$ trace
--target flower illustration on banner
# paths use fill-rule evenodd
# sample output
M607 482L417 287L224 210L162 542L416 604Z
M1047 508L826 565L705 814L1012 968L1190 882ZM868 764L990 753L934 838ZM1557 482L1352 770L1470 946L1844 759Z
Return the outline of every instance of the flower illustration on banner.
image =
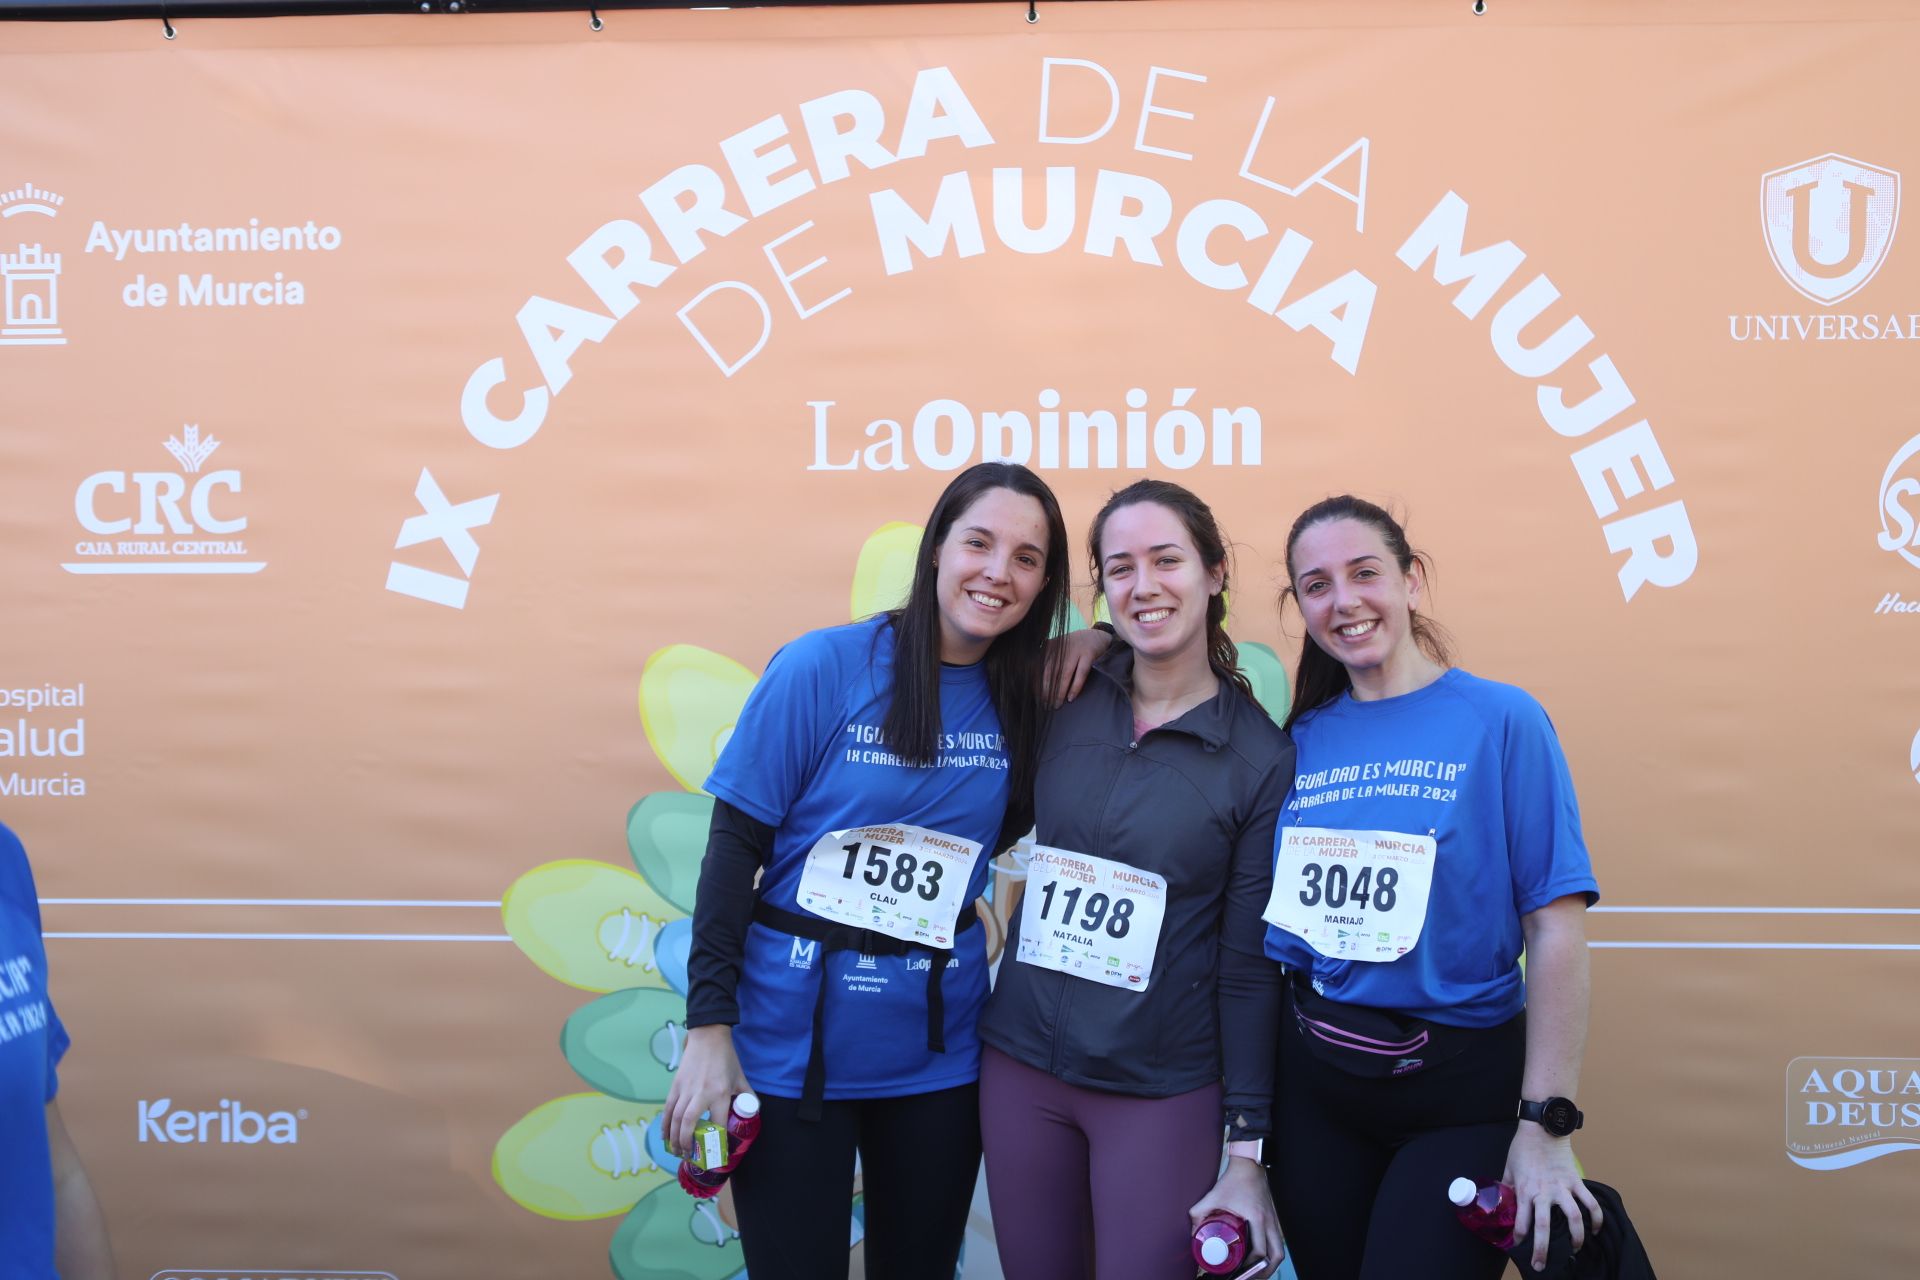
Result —
M523 874L502 896L506 931L532 963L559 981L599 995L569 1016L559 1038L562 1055L591 1091L565 1095L538 1105L500 1137L492 1160L495 1181L518 1205L550 1219L585 1220L625 1215L611 1240L610 1263L617 1280L743 1280L745 1273L729 1189L711 1201L693 1201L676 1183L678 1160L666 1147L660 1113L684 1045L690 915L714 800L702 790L757 680L752 671L729 657L689 644L672 644L649 656L639 678L637 710L649 746L682 791L643 795L626 816L627 845L634 869L587 859L549 861ZM897 605L906 595L922 529L894 522L873 532L858 555L849 604L855 620ZM862 1239L863 1199L855 1186L851 1247Z

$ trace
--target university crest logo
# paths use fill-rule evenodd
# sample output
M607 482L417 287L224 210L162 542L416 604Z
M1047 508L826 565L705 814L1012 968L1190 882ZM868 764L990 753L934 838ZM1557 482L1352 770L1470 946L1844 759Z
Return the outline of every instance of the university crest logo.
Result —
M1771 258L1790 286L1822 306L1834 306L1864 288L1884 265L1898 223L1900 174L1834 152L1766 173L1761 188L1763 231Z

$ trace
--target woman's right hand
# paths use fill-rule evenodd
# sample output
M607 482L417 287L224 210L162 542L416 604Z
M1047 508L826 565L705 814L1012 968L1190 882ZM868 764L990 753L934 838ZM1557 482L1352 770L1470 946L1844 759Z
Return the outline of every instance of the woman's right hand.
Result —
M663 1108L663 1129L670 1150L684 1158L692 1151L693 1131L704 1112L723 1125L734 1095L752 1090L744 1075L732 1043L732 1028L724 1023L691 1029Z
M1224 1209L1243 1219L1248 1225L1249 1257L1265 1258L1267 1266L1258 1273L1259 1280L1264 1280L1277 1274L1286 1253L1285 1241L1273 1203L1265 1170L1253 1159L1235 1155L1228 1158L1226 1167L1212 1190L1189 1210L1190 1228L1196 1230L1209 1214Z

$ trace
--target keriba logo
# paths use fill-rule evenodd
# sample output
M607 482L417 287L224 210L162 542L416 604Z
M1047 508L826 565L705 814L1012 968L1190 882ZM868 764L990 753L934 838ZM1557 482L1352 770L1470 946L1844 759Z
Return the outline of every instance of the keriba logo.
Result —
M1790 286L1821 306L1833 306L1863 289L1884 265L1897 226L1900 191L1899 173L1832 152L1769 172L1762 179L1761 197L1764 235L1773 262Z
M304 1107L296 1112L281 1110L266 1113L250 1110L240 1101L222 1098L215 1110L174 1110L171 1098L138 1101L138 1141L166 1144L296 1144L299 1140L299 1124L309 1115Z

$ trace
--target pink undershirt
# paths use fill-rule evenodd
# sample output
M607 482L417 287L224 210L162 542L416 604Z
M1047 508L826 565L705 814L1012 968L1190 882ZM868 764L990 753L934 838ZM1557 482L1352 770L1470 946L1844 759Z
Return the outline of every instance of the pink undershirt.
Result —
M1134 740L1137 744L1150 730L1160 727L1156 724L1142 719L1137 716L1133 716Z

